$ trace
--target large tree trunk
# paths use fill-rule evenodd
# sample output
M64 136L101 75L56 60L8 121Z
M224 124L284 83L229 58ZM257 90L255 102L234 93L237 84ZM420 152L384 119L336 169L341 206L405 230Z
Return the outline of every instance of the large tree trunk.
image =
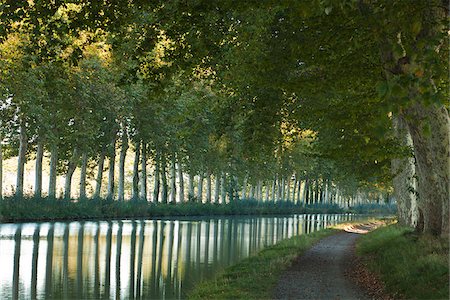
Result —
M35 173L35 184L34 197L37 198L41 198L42 196L42 171L43 167L42 165L43 161L44 147L43 139L40 136L38 139L36 156Z
M135 154L133 166L133 170L132 191L132 201L137 201L139 198L139 174L140 154L140 150L141 146L140 141L136 141L135 144Z
M116 142L116 136L114 136L111 146L110 152L109 163L108 179L107 192L107 199L110 200L114 200L115 191L115 164L116 148L115 150Z
M214 196L214 203L219 203L220 187L220 176L218 176L217 173L214 177L215 179Z
M86 150L82 155L81 169L80 180L80 199L86 199L86 190L87 164L88 158Z
M285 195L286 189L286 181L284 177L284 175L281 179L281 198L279 198L283 201L287 200L286 199L286 193Z
M296 195L298 180L297 181L297 176L296 176L294 181L292 195L292 202L294 202L295 204L296 200Z
M391 165L393 176L394 193L397 201L397 211L399 222L402 224L416 227L418 213L416 199L416 191L414 175L415 175L414 157L405 157L405 158L393 159ZM407 127L405 120L400 116L395 116L393 119L393 126L395 134L400 145L412 147L412 139Z
M194 197L194 176L191 171L189 174L188 179L188 201L193 201Z
M104 146L101 151L98 163L98 168L96 180L96 186L93 198L96 199L97 199L100 197L102 184L103 174L104 163L106 152L106 150Z
M185 196L184 181L182 167L182 165L179 159L178 165L178 169L179 187L179 194L178 192L179 197L179 201L180 203L185 202Z
M18 160L17 177L16 190L15 194L17 198L23 198L24 180L25 165L26 159L26 153L28 144L28 140L26 132L25 124L21 123L20 128L20 136L19 153Z
M65 181L64 198L66 199L70 199L71 197L71 192L72 180L73 174L77 166L78 161L79 157L79 152L77 147L74 148L74 149L71 157L68 164L68 169L66 175Z
M290 201L290 197L291 183L291 176L289 175L286 180L286 201Z
M140 199L144 201L147 201L147 144L143 142L142 145L141 165L141 180L140 178L141 184Z
M157 203L159 202L160 182L160 154L158 151L156 154L155 161L154 180L153 203Z
M51 149L50 171L49 178L49 187L48 194L49 198L56 198L56 187L57 173L58 153L58 149L57 144L52 144Z
M271 199L274 203L276 200L276 177L275 177L272 182L271 197Z
M211 175L209 171L207 171L206 178L206 201L207 203L211 203Z
M258 201L262 201L263 200L262 197L262 181L260 180L258 181L257 190L257 199Z
M413 142L417 166L419 197L419 206L420 214L423 215L423 231L436 235L448 236L450 232L449 227L449 204L450 198L449 191L450 141L450 125L448 112L444 106L438 107L434 105L425 106L421 104L416 103L406 111L407 117L405 117ZM424 121L429 125L430 133L424 132L422 125Z
M300 180L298 180L297 193L296 203L300 203L301 201L301 189L302 181Z
M267 201L271 200L269 198L269 191L270 193L269 188L269 184L266 180L265 187L265 199L263 200Z
M170 201L171 203L175 203L176 201L176 172L175 155L173 155L171 160L170 169Z
M121 148L119 160L119 173L118 194L118 201L124 201L125 187L125 164L126 154L129 147L128 138L128 136L126 132L126 128L124 125L123 132L121 142Z
M304 205L308 204L308 199L309 183L309 178L306 178L304 182L304 186L302 196L302 201Z

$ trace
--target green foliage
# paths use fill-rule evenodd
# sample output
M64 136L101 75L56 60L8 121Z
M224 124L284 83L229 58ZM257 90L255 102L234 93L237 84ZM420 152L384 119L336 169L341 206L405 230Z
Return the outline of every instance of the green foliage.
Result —
M386 284L387 291L395 295L409 299L447 299L449 296L449 256L448 258L449 248L448 239L429 236L420 236L413 232L412 229L395 225L391 225L374 231L365 236L361 237L357 244L357 252L363 259L369 268L380 276L381 280Z
M264 249L256 255L245 259L237 264L227 268L215 278L201 283L188 294L188 299L210 299L212 294L217 299L268 299L272 296L271 293L281 274L292 262L296 257L300 255L320 239L336 232L336 230L326 229L311 234L298 236L285 240L273 246Z

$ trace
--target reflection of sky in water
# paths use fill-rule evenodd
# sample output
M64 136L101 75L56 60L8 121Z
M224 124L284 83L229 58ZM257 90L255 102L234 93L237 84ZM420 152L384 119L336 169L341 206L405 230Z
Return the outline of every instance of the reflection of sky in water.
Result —
M218 271L282 239L320 229L327 225L352 219L350 215L297 215L289 217L248 217L178 220L74 222L7 224L0 225L0 299L23 298L122 298L182 298L189 289L201 280L210 278Z

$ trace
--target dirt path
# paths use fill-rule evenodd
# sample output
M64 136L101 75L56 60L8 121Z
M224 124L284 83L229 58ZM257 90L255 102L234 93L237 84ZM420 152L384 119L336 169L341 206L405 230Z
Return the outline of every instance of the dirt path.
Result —
M293 264L281 277L272 296L276 299L369 299L345 274L346 270L350 267L353 261L353 253L352 249L357 237L379 225L372 223L353 227L349 226L340 233L333 235L322 240L296 260Z

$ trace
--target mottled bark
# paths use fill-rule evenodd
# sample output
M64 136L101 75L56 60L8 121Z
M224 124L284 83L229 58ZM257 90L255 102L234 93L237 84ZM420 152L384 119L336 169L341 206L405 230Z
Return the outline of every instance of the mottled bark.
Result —
M161 198L161 202L164 203L168 203L168 186L167 181L166 162L166 157L164 153L161 156L161 173L160 171L162 184Z
M223 172L222 171L221 178L221 203L225 204L226 202L226 174Z
M26 157L26 153L28 145L28 137L27 137L25 124L22 122L20 126L19 149L18 161L17 174L16 190L15 195L16 197L21 198L23 197L24 181L24 177Z
M87 170L87 166L88 158L86 150L82 155L81 165L80 182L80 199L85 199L86 197L86 184Z
M57 173L58 153L58 148L56 144L54 142L51 147L51 153L49 181L49 185L48 194L49 198L55 198L56 196L56 187Z
M72 178L75 170L77 166L79 157L79 151L77 147L74 148L74 149L71 157L68 164L68 167L65 179L64 198L66 199L70 199L71 197Z
M270 193L269 188L269 182L266 182L265 185L265 201L269 201L270 200L269 197L269 191Z
M198 180L197 197L197 201L201 203L203 202L203 175L201 172L198 176Z
M276 200L276 176L272 181L271 197L271 200L275 202Z
M132 201L137 201L139 198L139 171L141 144L139 140L135 142L135 155L133 165L133 170L132 189Z
M43 167L42 165L43 161L44 147L43 139L40 137L38 138L37 147L36 157L35 168L35 180L34 193L34 197L38 198L42 197L42 171Z
M2 141L3 143L3 139L0 133L0 202L3 198L3 150L2 145L3 147Z
M393 178L394 193L396 198L398 219L401 224L415 227L417 223L418 210L416 200L416 189L414 176L415 172L414 157L405 157L403 158L393 159L391 163L391 169L394 177ZM413 148L411 135L409 133L405 120L400 116L394 116L393 121L393 127L399 145Z
M96 199L100 197L102 184L104 163L106 152L106 151L105 147L103 147L99 157L97 174L96 181L96 185L94 194L93 198Z
M126 133L126 128L124 127L121 140L121 149L119 159L119 172L118 193L118 201L124 201L125 195L125 166L126 154L129 147L128 138L127 131Z
M242 187L241 196L241 197L239 198L244 199L248 196L246 195L247 183L248 177L247 174L244 178Z
M286 201L290 201L290 197L291 185L291 176L289 176L291 175L287 176L286 183L286 194L285 199Z
M448 236L449 232L449 203L450 199L449 188L450 144L450 124L448 112L444 106L439 107L434 105L425 106L417 102L406 111L407 117L405 117L413 142L415 155L417 166L419 198L419 206L420 214L423 215L423 231L436 235ZM423 126L424 121L430 127L430 133L425 132Z

